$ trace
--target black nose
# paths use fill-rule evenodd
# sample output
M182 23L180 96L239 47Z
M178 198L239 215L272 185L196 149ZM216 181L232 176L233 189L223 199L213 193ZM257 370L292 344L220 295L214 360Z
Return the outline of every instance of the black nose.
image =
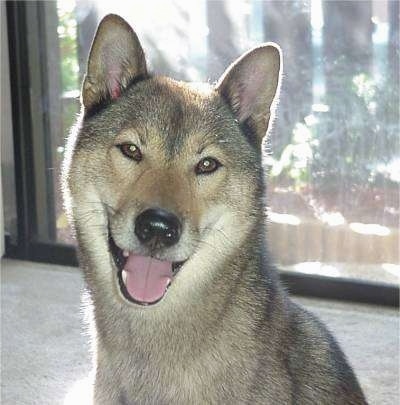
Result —
M173 214L167 211L160 209L147 209L138 216L135 221L135 233L140 241L145 244L155 243L156 244L160 244L167 247L176 244L179 240L181 232L181 224L178 218Z

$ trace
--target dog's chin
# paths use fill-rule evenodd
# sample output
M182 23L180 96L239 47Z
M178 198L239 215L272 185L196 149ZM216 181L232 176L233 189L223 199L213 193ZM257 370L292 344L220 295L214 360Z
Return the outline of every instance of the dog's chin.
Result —
M176 276L183 266L186 261L174 262L161 261L149 256L140 256L132 252L128 252L120 248L115 242L110 234L108 239L109 245L109 250L112 256L116 269L116 275L118 287L123 298L130 303L142 306L152 306L161 302L167 293ZM150 269L151 266L156 269ZM141 266L143 268L136 268Z

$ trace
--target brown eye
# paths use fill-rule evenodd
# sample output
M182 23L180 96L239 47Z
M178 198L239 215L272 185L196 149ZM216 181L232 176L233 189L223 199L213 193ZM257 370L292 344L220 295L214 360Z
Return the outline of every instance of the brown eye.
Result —
M207 158L204 158L199 162L195 168L195 173L198 175L205 174L209 174L217 170L221 165L219 161L215 159L210 157L205 157Z
M122 144L116 146L121 150L122 154L129 158L138 162L142 160L142 154L139 148L139 147L134 144L126 143Z

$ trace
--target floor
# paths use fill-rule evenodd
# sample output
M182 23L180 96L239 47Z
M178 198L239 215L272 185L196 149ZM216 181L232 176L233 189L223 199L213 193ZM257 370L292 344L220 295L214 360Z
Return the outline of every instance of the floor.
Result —
M88 377L91 367L89 340L88 333L82 325L83 312L80 305L80 299L83 283L78 269L66 267L9 260L1 260L1 373L1 404L6 405L76 405L85 403L83 397L88 394L90 387ZM354 368L370 404L383 405L399 404L399 313L395 309L301 298L294 299L319 316L336 336Z

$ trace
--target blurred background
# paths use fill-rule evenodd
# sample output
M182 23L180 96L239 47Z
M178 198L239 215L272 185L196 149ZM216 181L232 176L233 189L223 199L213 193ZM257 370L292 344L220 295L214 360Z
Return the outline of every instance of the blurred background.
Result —
M98 23L105 14L117 12L131 24L141 39L151 71L181 80L214 82L234 59L251 47L266 41L274 41L283 48L284 73L278 114L263 154L268 175L268 198L270 249L275 261L286 271L397 284L400 276L399 249L399 185L400 181L399 116L399 2L383 0L355 1L295 1L220 0L122 1L85 1L61 0L45 2L27 2L25 20L29 64L26 68L29 81L32 141L31 149L34 216L32 227L35 241L60 245L74 245L62 207L59 178L66 137L79 112L80 88L92 39ZM2 170L6 235L11 245L18 239L18 214L12 140L2 139Z

